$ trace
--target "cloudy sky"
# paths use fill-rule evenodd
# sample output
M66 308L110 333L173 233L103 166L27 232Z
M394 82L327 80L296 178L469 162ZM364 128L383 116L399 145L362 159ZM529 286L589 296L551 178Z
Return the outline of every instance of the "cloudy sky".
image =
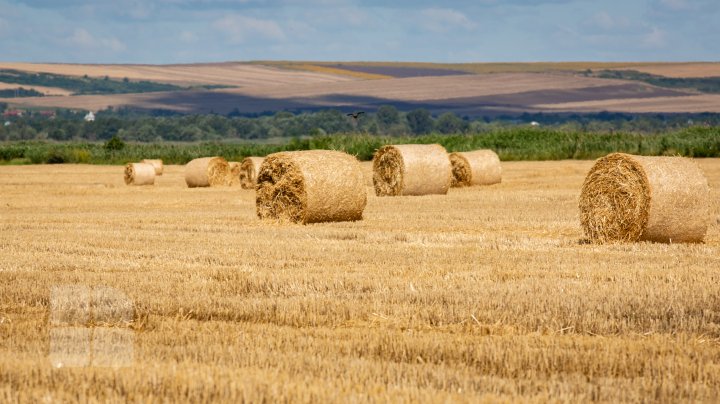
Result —
M0 0L0 61L107 63L174 63L243 60L379 60L451 62L489 61L645 61L720 60L720 0L465 0L440 2L427 0L402 1L360 0Z

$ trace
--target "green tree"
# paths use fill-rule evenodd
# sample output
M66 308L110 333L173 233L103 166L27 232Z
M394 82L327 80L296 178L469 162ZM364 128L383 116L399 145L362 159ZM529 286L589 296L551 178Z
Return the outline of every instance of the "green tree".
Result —
M433 120L430 112L424 109L417 109L408 113L406 117L409 127L413 134L425 134L431 132L433 129Z
M376 119L379 127L384 129L399 123L400 117L398 110L394 106L390 105L384 105L379 107L376 113Z
M116 135L113 135L104 145L104 149L108 151L113 152L121 150L126 147L125 146L125 142Z
M441 115L437 120L435 126L438 131L444 134L454 134L463 133L467 131L469 124L463 120L455 114L451 112L446 112Z

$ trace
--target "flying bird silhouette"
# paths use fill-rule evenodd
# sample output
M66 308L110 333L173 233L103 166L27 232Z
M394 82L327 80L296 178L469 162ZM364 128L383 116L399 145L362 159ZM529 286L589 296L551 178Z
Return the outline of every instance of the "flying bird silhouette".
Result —
M352 117L355 120L357 120L360 115L365 113L363 111L358 111L360 112L349 113L345 115Z

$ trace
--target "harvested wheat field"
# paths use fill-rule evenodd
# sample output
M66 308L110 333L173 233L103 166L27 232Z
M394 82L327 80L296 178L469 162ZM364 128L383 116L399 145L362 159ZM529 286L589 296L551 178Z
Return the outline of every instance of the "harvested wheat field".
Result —
M126 187L120 166L0 166L0 402L130 401L378 402L578 401L715 401L720 394L720 160L700 160L711 189L710 224L703 244L584 244L578 206L580 190L593 161L503 162L503 183L488 187L453 188L445 195L380 198L366 182L367 204L361 221L303 225L263 222L256 217L254 191L237 188L186 188L183 166L168 166L152 187ZM92 330L93 366L75 368L50 356L60 333L55 289L64 285L114 290L134 305L131 318L104 312L109 321L76 317L73 330ZM108 331L124 331L134 350L124 368L101 368ZM94 317L105 293L93 296Z

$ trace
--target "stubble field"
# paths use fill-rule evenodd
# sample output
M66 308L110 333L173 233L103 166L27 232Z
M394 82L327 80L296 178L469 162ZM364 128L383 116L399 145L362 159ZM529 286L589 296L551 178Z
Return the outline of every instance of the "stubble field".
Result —
M303 226L263 223L255 218L254 192L236 188L186 189L181 166L169 166L153 187L125 187L120 166L0 166L0 401L202 401L389 401L396 402L529 400L534 401L715 401L720 393L720 160L700 160L712 188L712 222L704 245L631 244L600 246L583 243L576 204L582 181L592 161L505 162L502 185L453 190L446 196L376 198L369 185L364 221ZM58 285L106 286L122 292L133 302L134 359L130 368L52 367L49 359L51 290ZM84 324L84 326L124 327L128 324Z

